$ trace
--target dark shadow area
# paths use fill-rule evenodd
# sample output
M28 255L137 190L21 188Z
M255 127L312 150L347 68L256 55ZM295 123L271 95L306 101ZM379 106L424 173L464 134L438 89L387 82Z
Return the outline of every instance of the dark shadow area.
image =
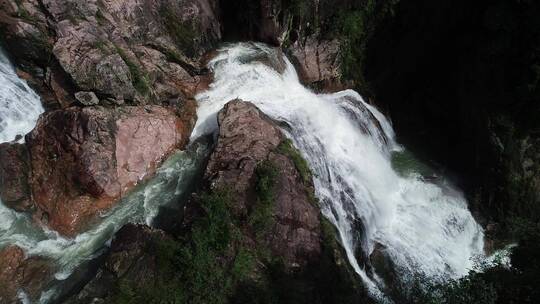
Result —
M459 176L460 186L467 190L470 198L478 195L492 213L499 212L501 202L495 202L502 197L493 194L503 184L508 164L519 148L511 145L514 138L538 134L539 97L537 86L539 71L537 67L539 57L540 7L536 1L525 1L483 0L479 1L415 0L402 0L392 16L388 16L381 25L368 45L366 65L366 75L377 100L390 114L401 141L425 158L432 159L444 165ZM502 144L505 151L499 151Z
M230 42L240 41L257 40L261 26L261 9L259 1L245 0L220 0L220 8L222 24L223 40Z

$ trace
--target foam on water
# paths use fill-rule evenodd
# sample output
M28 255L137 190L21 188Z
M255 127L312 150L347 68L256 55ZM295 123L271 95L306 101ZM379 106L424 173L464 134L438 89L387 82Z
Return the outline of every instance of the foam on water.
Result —
M17 245L25 250L28 255L36 255L50 258L57 262L58 270L55 276L59 281L67 278L75 268L83 262L94 258L97 250L105 245L115 232L128 222L150 224L161 208L176 204L188 188L189 181L193 180L209 151L207 143L198 142L191 145L187 151L178 151L168 159L157 172L155 177L135 189L111 210L105 214L95 226L73 238L65 238L53 231L37 226L27 215L16 212L0 204L0 248L9 245Z
M0 143L14 140L18 134L23 136L33 129L37 120L43 109L39 96L28 86L26 82L20 79L15 72L14 68L9 61L4 51L0 48Z
M390 122L374 107L364 102L359 94L351 90L330 94L316 94L302 86L291 63L285 58L287 69L281 73L255 59L264 54L272 54L275 50L264 45L252 43L241 43L224 47L208 65L214 72L214 81L208 90L198 95L198 119L192 138L215 132L217 128L216 114L228 101L237 98L252 102L269 116L288 125L284 130L306 158L313 172L316 194L321 202L322 211L337 227L351 264L374 294L379 296L382 285L376 273L369 273L355 257L357 250L364 250L364 256L369 255L378 243L383 246L386 253L394 262L402 276L421 274L434 279L445 279L463 276L473 267L473 257L483 254L483 231L473 218L461 193L442 181L437 184L425 182L419 174L400 175L392 167L391 154L403 152L403 148L396 143Z
M41 256L51 259L56 265L57 272L54 277L60 281L65 279L83 262L93 259L110 240L114 233L128 222L151 224L161 208L170 208L179 207L178 203L200 170L204 160L209 152L209 145L204 139L193 143L184 151L178 151L165 161L152 179L140 185L100 219L93 227L73 238L66 238L53 231L37 225L27 214L16 212L0 203L0 248L11 245L18 245L30 256ZM18 135L24 135L33 129L38 117L43 111L39 97L16 74L4 53L0 49L0 143L12 141ZM40 303L47 303L54 299L61 282L57 282L51 289L42 291ZM29 303L28 295L21 291L18 298L24 303Z

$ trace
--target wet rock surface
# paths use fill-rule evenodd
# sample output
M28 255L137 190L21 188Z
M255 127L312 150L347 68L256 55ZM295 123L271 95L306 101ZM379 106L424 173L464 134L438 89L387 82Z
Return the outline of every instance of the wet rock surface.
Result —
M92 222L95 216L111 207L140 181L146 179L154 173L158 166L174 149L184 147L187 143L194 120L194 108L189 106L176 112L171 108L159 106L150 106L107 108L99 107L72 108L45 113L40 119L36 127L27 137L27 145L13 144L1 145L0 153L4 161L0 171L3 186L2 198L8 205L19 211L31 211L34 207L33 217L62 234L72 236L79 232Z
M28 299L33 301L39 299L39 295L53 273L49 263L44 259L37 257L26 257L24 251L20 248L16 246L9 246L0 250L0 303L16 303L19 295L22 291Z
M28 211L32 206L32 201L29 183L28 182L30 171L29 156L25 147L23 144L13 143L5 143L0 145L0 198L3 204L17 211Z
M340 43L337 39L331 40L321 40L315 36L310 36L303 42L297 41L291 48L292 59L296 66L302 82L306 84L316 85L325 88L339 87L341 75L340 66Z

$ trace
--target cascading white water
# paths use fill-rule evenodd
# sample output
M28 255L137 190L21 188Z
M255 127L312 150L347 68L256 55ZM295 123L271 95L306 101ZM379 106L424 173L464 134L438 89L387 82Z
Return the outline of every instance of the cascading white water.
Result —
M0 49L0 143L14 140L18 134L22 136L32 130L39 116L43 110L39 96L28 86L26 82L20 79L15 72L14 68L1 48Z
M373 293L377 297L383 284L376 274L369 274L355 257L355 250L362 249L366 257L373 251L376 244L382 245L402 276L420 274L433 279L446 279L464 276L473 265L472 257L483 254L483 231L473 218L462 195L442 182L438 185L424 181L421 176L413 171L406 174L398 174L392 166L392 155L406 152L395 141L391 124L378 110L363 101L359 94L351 90L330 94L316 94L302 86L292 65L285 57L287 68L282 74L257 59L263 54L275 56L274 49L256 43L240 43L223 48L209 64L214 73L214 80L209 89L196 97L199 103L198 120L191 139L215 132L217 128L216 114L228 101L237 98L252 102L268 115L276 120L286 122L289 127L284 130L306 158L314 174L316 193L321 202L322 211L338 228L342 242L352 265Z

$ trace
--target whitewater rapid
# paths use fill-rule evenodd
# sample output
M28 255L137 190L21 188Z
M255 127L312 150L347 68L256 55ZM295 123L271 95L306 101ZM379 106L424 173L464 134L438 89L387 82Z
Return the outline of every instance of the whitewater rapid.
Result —
M419 274L432 279L443 280L465 276L473 267L475 258L483 255L483 230L476 222L467 208L467 203L462 194L442 179L435 183L426 182L424 177L414 167L398 173L392 164L392 159L408 152L396 143L394 132L390 123L376 108L364 102L361 96L354 91L348 90L330 94L316 94L302 85L292 64L283 56L287 68L281 73L265 63L260 56L276 57L276 50L261 44L241 43L222 48L214 59L210 61L209 67L214 73L214 80L209 89L195 97L199 103L197 123L191 139L217 132L216 113L229 101L236 98L252 102L273 119L284 123L284 130L307 160L313 172L316 194L320 201L323 214L336 225L351 264L374 295L378 297L385 286L378 274L368 270L363 261L356 258L358 250L363 250L363 256L369 256L379 243L392 261L402 278Z
M39 97L27 84L27 83L19 78L4 51L0 47L0 143L14 140L18 135L23 136L32 130L40 114L44 111ZM23 142L23 137L19 140Z
M182 207L179 203L188 194L210 151L209 141L200 140L191 143L185 151L178 151L168 158L157 171L155 177L139 185L104 215L103 214L97 224L73 238L67 238L34 222L28 214L17 212L7 207L0 201L0 249L12 245L16 245L23 249L27 256L40 256L50 260L55 271L55 281L48 284L49 288L43 291L39 303L48 303L61 293L65 281L84 263L92 260L101 254L115 232L128 222L152 225L161 210L175 210ZM15 74L14 69L0 48L0 143L13 141L17 135L23 136L33 129L39 116L43 111L39 97ZM25 294L21 292L20 299L22 303L30 303Z

